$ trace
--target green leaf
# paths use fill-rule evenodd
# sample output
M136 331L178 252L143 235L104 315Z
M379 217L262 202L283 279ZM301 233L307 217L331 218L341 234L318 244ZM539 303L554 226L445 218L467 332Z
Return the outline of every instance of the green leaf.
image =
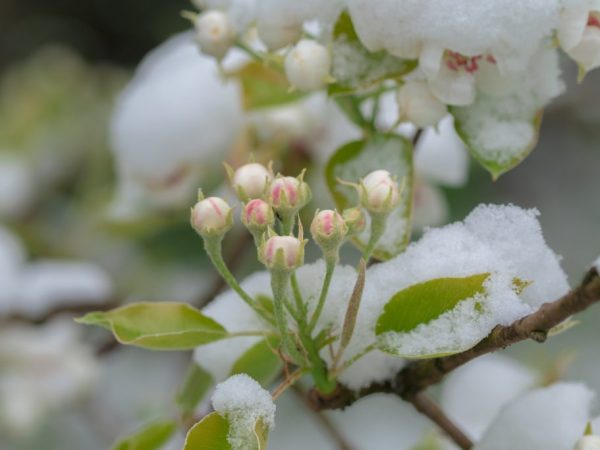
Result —
M414 182L412 154L412 144L401 136L376 134L367 139L348 143L337 150L328 162L325 169L325 176L327 185L335 201L337 208L341 210L357 204L358 200L356 189L340 184L337 179L352 182L357 182L371 171L384 168L390 172L401 183L405 183L400 204L390 215L384 235L375 249L374 256L381 260L386 260L402 252L409 243L412 229L413 186ZM353 240L360 249L364 248L368 239L370 230L368 229Z
M227 337L228 333L219 323L204 315L198 310L186 304L166 302L160 303L137 303L125 306L106 312L93 312L75 320L80 323L101 326L111 331L120 343L155 350L180 350L191 349Z
M254 61L249 63L237 71L230 74L238 79L241 84L243 96L243 105L245 110L251 110L279 106L296 101L302 98L305 94L299 91L292 91L285 75L279 70L268 66L261 62Z
M397 79L415 69L417 64L416 60L405 60L392 56L387 51L371 52L363 46L356 32L349 13L344 11L339 17L334 26L332 48L332 76L337 81L329 86L328 91L329 95L348 95L367 88L387 79Z
M214 383L214 379L208 372L198 365L193 362L189 367L182 385L176 396L176 402L185 414L193 412L200 401L203 399Z
M451 310L460 302L485 292L484 284L490 274L484 273L461 278L439 278L416 284L398 292L391 298L385 306L383 312L378 319L376 326L376 335L391 332L406 333L411 331L421 324L427 324L436 319L446 312Z
M230 427L229 421L218 414L214 412L205 417L191 428L187 434L183 450L233 450L227 439Z
M152 423L145 426L131 435L117 441L111 448L111 450L153 450L161 448L167 442L177 429L177 423L171 420L165 420Z
M231 375L242 373L246 374L261 384L264 388L268 388L275 380L283 368L281 360L274 350L278 348L280 343L278 338L272 337L260 341L245 352L234 364L232 368Z
M450 109L455 119L455 128L470 153L492 176L493 180L497 180L501 175L519 165L531 152L538 142L540 125L542 121L543 111L539 110L533 111L526 115L511 116L504 113L502 107L487 106L487 102L493 102L480 93L474 104L466 107L454 107ZM502 144L485 136L495 135L512 136L517 140L509 145Z

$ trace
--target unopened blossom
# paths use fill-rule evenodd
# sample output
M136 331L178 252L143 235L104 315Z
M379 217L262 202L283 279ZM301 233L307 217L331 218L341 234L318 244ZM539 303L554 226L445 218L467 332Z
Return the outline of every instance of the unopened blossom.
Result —
M275 219L272 207L266 202L260 199L253 199L244 205L241 216L242 222L253 234L257 233L261 234L266 232L270 226L274 224Z
M310 201L311 196L311 192L306 182L303 181L301 176L297 178L286 176L277 176L270 185L269 200L270 204L279 212L283 214L288 214L296 212Z
M348 228L342 216L337 211L331 210L324 210L316 213L311 224L310 230L314 240L325 253L337 250L344 240L348 232Z
M296 88L303 91L310 91L319 89L325 86L331 67L331 57L327 48L321 44L313 40L307 39L303 39L288 53L285 59L285 72L290 84Z
M263 245L261 251L261 258L264 264L271 270L284 270L286 271L293 270L302 265L304 260L304 248L305 242L293 236L271 236Z
M574 450L600 450L600 436L592 435L589 435L581 437L575 446Z
M218 197L209 197L200 201L192 208L191 215L191 223L194 229L203 237L217 236L225 234L231 228L233 224L231 207L222 199Z
M258 163L249 163L238 168L234 173L231 180L234 188L239 197L243 200L259 198L263 197L272 178L270 171L264 166Z
M227 14L221 11L213 10L202 13L198 16L194 24L196 29L196 41L203 53L216 57L218 59L222 59L233 44L235 39L235 35Z
M356 207L346 209L342 212L342 216L348 228L348 235L353 235L362 233L366 227L366 218L365 214L361 208Z
M398 183L394 181L390 173L385 170L377 170L370 173L360 181L359 189L361 205L371 213L389 213L397 206L400 200L400 195Z

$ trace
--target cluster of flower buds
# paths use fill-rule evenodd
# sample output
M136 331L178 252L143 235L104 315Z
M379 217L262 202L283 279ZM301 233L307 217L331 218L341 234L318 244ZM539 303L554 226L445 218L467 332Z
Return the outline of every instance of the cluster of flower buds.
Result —
M305 242L300 222L298 236L294 236L294 224L299 212L311 199L311 190L303 179L304 172L297 177L278 175L274 178L272 170L253 161L234 170L226 165L232 187L242 202L241 221L253 236L258 250L260 260L271 270L291 271L303 264ZM373 218L385 219L398 203L400 198L399 185L386 170L375 170L354 185L359 193L359 206L346 209L340 213L335 210L322 210L315 213L310 229L314 241L321 249L327 262L333 264L337 263L340 248L347 239L364 231L367 223L364 209L372 218L372 224L377 222ZM204 239L221 239L232 226L232 209L223 199L215 197L205 198L200 194L198 203L192 209L191 224ZM274 232L277 217L281 221L280 236Z

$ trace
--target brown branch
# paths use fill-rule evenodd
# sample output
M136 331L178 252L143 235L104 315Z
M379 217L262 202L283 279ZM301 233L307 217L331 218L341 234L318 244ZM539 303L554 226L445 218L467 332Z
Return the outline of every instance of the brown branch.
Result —
M544 342L550 330L573 315L586 309L600 300L600 276L594 267L588 272L579 286L554 302L544 304L535 312L522 318L509 326L498 326L482 341L470 350L450 356L417 361L409 363L390 380L382 383L375 383L355 393L341 384L331 395L324 395L313 389L308 395L314 409L343 409L363 397L376 393L392 393L413 404L423 390L440 382L448 373L478 357L507 347L518 342L531 339L537 342ZM449 434L449 429L443 429Z
M471 440L455 425L439 406L424 393L420 392L413 397L411 401L414 407L422 414L427 417L436 424L463 450L468 450L472 448L473 444Z

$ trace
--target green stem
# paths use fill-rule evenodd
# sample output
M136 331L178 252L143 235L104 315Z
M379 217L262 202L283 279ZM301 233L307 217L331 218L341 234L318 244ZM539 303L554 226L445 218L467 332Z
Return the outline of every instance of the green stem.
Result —
M331 259L326 259L326 272L317 306L310 321L308 329L311 334L317 324L319 318L322 312L329 289L332 278L336 265L335 260Z
M338 374L349 367L367 354L376 349L376 345L375 343L366 347L355 355L349 359L341 366L334 371L335 374Z
M213 237L215 238L204 238L204 245L206 252L220 275L230 287L233 290L256 312L263 318L263 312L258 308L254 299L247 293L243 290L233 275L229 270L222 256L222 251L221 246L222 238Z
M288 303L287 288L289 281L290 272L273 270L271 273L271 283L274 299L274 313L277 327L281 335L282 343L289 356L298 364L302 361L302 357L289 333L287 320L284 305Z
M311 337L305 330L300 330L300 338L302 343L305 348L311 363L311 374L318 390L324 394L328 394L334 391L337 385L337 382L329 377L327 366L321 358L318 350L313 339Z
M363 259L368 262L374 250L376 245L383 235L385 231L388 214L381 214L371 213L371 232L369 240L363 254Z
M283 236L287 236L292 234L295 226L295 214L286 214L281 217L281 235Z
M299 284L295 272L291 275L291 283L294 297L299 317L304 323L306 314L305 306L302 295L300 291Z

